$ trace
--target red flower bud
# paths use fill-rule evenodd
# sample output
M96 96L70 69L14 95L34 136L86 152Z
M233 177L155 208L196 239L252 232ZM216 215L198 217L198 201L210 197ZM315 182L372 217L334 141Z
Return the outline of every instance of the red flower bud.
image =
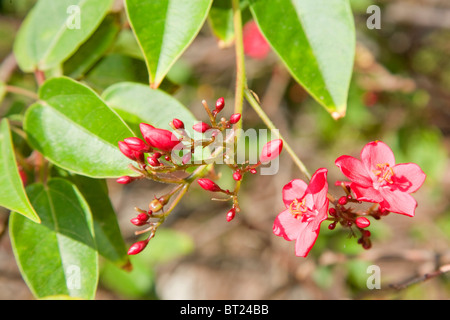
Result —
M260 161L263 162L268 162L278 157L281 152L283 145L283 140L279 139L274 140L270 141L269 142L265 144L262 150L260 157Z
M233 179L236 181L240 181L242 179L242 175L240 171L241 170L236 170L233 174Z
M142 139L135 137L131 137L129 138L125 138L124 141L132 150L140 152L148 152L151 150L150 146L145 143Z
M211 180L210 179L202 178L203 179L198 179L197 181L202 188L208 191L215 192L221 191L222 189L215 183Z
M147 159L147 163L148 162L150 166L155 167L156 167L160 166L161 162L160 164L159 160L153 157L148 157Z
M219 98L216 102L215 110L217 114L218 113L225 107L225 102L223 97Z
M230 116L230 121L229 119L230 124L236 124L241 118L241 114L239 113L235 113L237 114L234 114Z
M149 124L143 123L141 123L140 126L140 130L145 140L145 136L149 134L149 132L151 132L154 128L155 130L155 127Z
M141 213L137 215L136 219L138 219L138 220L143 222L147 222L149 218L149 215L146 213Z
M134 181L135 179L135 178L128 176L121 176L123 177L119 177L116 181L117 183L124 184L128 184Z
M148 242L148 240L144 240L135 243L130 247L128 251L128 255L134 255L139 253L147 246Z
M119 149L125 156L134 161L136 161L137 160L135 152L133 149L131 149L129 145L123 141L119 141L118 143Z
M348 202L348 198L345 196L343 196L339 198L338 203L341 205L346 205Z
M181 120L177 119L173 119L172 124L175 130L176 129L183 129L185 128L184 124Z
M136 217L134 219L133 217L130 221L133 225L138 226L142 226L146 224L146 221L143 221Z
M152 126L146 124L140 123L141 132L145 140L150 146L158 149L164 151L170 151L176 146L177 146L180 142L172 132L168 130L156 128Z
M211 128L209 125L203 122L200 122L193 125L193 129L198 132L203 133L207 131L207 130Z
M229 222L234 219L236 212L235 208L232 208L227 212L226 217L227 222Z
M370 226L370 220L369 220L365 217L358 217L355 222L358 227L363 229L364 228L368 228L366 227Z

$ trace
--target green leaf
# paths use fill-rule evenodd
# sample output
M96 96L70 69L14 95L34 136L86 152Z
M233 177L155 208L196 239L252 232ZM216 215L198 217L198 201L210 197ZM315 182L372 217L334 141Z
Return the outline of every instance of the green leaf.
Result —
M97 91L102 91L106 88L116 83L126 81L148 83L148 72L144 61L122 54L112 53L107 55L98 62L92 70L90 70L84 80L88 85Z
M129 82L123 82L111 86L104 91L102 96L106 103L112 108L118 112L139 137L139 123L144 122L163 129L172 130L169 124L175 117L185 122L186 131L190 131L192 127L197 121L191 112L177 100L163 91L158 89L151 89L146 85Z
M153 88L158 88L167 73L175 62L192 42L202 27L207 16L213 0L161 0L157 1L149 0L126 0L125 3L129 21L144 55L150 75L150 83Z
M15 211L36 222L40 222L40 219L30 203L25 191L19 172L15 156L9 124L8 120L5 117L0 124L0 202L0 206L4 207L12 211Z
M37 224L15 213L11 215L9 228L13 251L22 276L33 294L37 298L44 298L50 296L68 295L68 296L86 299L94 299L98 281L98 259L93 232L93 224L89 206L75 186L64 179L57 178L48 181L48 185L38 184L30 185L27 189L30 200L41 218L41 224Z
M26 72L32 72L37 69L42 70L48 70L55 67L73 54L77 49L95 30L101 22L112 5L113 0L99 0L95 1L77 0L39 0L35 6L25 19L18 33L14 46L14 51L19 67Z
M107 16L95 32L63 65L64 73L65 74L73 78L79 78L85 74L102 56L112 45L120 30L119 20L117 16L112 14Z
M127 249L119 227L117 217L109 197L106 181L101 179L94 179L78 175L74 175L67 178L74 183L83 196L89 206L93 218L95 239L98 253L116 265L125 268L130 264L127 253Z
M31 106L25 115L24 128L29 142L33 148L41 152L45 157L58 166L71 172L95 178L105 178L133 174L128 166L131 161L122 154L118 148L118 141L134 135L133 133L118 115L106 105L98 95L89 88L69 78L63 77L59 78L53 78L45 82L40 89L39 94L41 101Z
M345 116L347 104L348 91L352 74L355 49L355 28L351 8L348 0L249 0L254 18L266 39L295 79L336 119Z
M215 36L221 41L221 45L226 47L232 44L234 40L234 27L233 18L232 1L228 0L214 0L211 8L209 12L208 21L211 28Z

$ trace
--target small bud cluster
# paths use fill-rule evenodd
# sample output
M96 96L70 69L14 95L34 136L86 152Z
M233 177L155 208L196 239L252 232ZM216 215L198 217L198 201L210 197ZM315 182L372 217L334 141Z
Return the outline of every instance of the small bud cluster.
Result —
M205 160L192 162L191 160L197 147L206 148L214 142L218 134L238 123L241 119L241 114L237 113L231 115L228 120L224 117L218 118L219 113L225 108L225 98L219 98L215 104L215 109L211 110L205 101L201 101L209 118L209 123L199 122L191 126L194 131L202 134L201 139L194 140L185 128L185 123L179 119L173 119L169 124L173 131L155 127L146 123L141 123L139 128L143 138L130 137L118 142L119 150L128 158L134 162L130 167L137 175L119 177L116 182L125 185L137 180L145 178L161 182L176 184L175 188L167 194L152 200L147 211L137 208L138 214L129 221L137 227L147 226L144 230L137 231L136 235L149 232L147 239L133 244L128 253L137 254L143 250L167 216L173 209L175 205L168 206L170 198L176 193L182 194L181 190L186 190L192 182L196 180L201 188L211 192L222 193L226 195L226 199L212 199L224 201L231 200L233 205L226 215L226 220L231 221L240 210L237 196L242 179L247 171L255 175L257 167L278 157L282 149L283 141L279 139L268 142L262 149L259 162L251 165L247 163L240 165L224 161L233 171L233 175L236 185L233 191L223 189L213 181L203 177L208 173L200 169L211 163ZM226 142L220 152L224 159L228 159ZM233 134L228 137L235 148L236 141ZM198 167L199 170L192 173L186 171L192 167ZM206 138L204 134L211 129L211 138ZM213 153L212 159L218 156ZM181 158L177 155L184 153Z
M340 197L333 203L335 207L329 207L328 212L329 216L328 220L333 221L328 225L328 229L334 230L338 224L345 228L348 228L353 236L356 236L355 230L359 230L360 236L357 242L365 249L370 249L372 245L370 239L371 233L367 229L371 223L368 217L379 219L381 215L389 215L388 210L381 214L377 203L366 210L356 210L350 204L360 204L363 202L354 198L351 193L351 189L343 183L338 181L336 185L341 186L344 190L346 195Z

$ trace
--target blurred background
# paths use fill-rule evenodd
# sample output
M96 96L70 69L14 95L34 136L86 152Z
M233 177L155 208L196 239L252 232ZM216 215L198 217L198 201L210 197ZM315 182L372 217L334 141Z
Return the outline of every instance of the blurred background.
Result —
M414 218L391 214L378 221L371 220L372 248L364 251L348 230L338 227L331 232L324 221L317 242L307 258L294 257L294 243L272 235L273 220L283 208L281 188L293 178L305 178L285 151L280 158L280 170L276 176L246 175L240 193L241 212L229 223L225 218L229 203L210 201L211 194L194 185L160 229L142 254L132 257L133 271L128 273L102 261L97 299L365 299L450 299L450 272L423 281L423 276L450 264L450 90L450 3L446 0L395 0L383 1L353 0L352 4L357 32L357 46L354 70L349 96L347 116L337 122L297 84L272 52L262 59L246 58L248 85L260 97L263 108L309 170L313 172L320 167L329 168L330 193L341 195L341 189L333 186L334 181L344 179L333 161L342 154L357 156L368 141L383 140L393 149L397 162L416 162L428 176L425 184L414 196L419 204ZM162 86L189 108L198 119L206 119L201 102L205 98L211 105L222 95L229 106L223 112L228 115L232 113L235 73L234 48L217 42L207 22L199 35L170 72ZM121 81L147 82L145 63L124 19L123 27L115 43L81 80L100 92L108 86ZM7 68L15 35L24 17L36 1L29 0L2 0L0 7L0 81L8 74L9 82L36 91L34 76ZM129 245L137 240L136 229L129 221L135 214L134 207L146 207L150 199L167 191L164 185L149 181L141 181L125 186L109 181L110 193L124 238ZM8 212L0 211L0 299L34 299L20 275L12 253L7 228ZM0 116L23 112L31 100L8 93L0 106ZM249 105L244 104L243 128L266 128ZM365 11L373 3L381 8L381 29L368 29L366 22L370 15ZM380 266L382 290L367 288L370 265ZM229 170L216 167L220 185L226 188L234 183ZM120 13L121 5L119 0L116 5Z

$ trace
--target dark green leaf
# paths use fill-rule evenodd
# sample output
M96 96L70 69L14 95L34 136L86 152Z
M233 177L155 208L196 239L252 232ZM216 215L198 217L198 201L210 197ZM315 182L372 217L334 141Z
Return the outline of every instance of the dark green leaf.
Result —
M160 0L156 1L150 0L126 0L125 3L129 21L144 54L150 75L150 83L153 88L157 88L172 66L194 39L203 25L207 17L212 1L213 0Z
M116 177L133 173L127 166L131 161L122 154L118 148L118 141L134 135L133 133L118 115L105 104L100 97L87 87L71 79L63 77L50 79L44 83L39 92L41 101L31 106L25 115L24 126L30 144L52 162L69 171L83 175L98 178Z
M94 33L63 65L64 73L73 78L79 78L85 74L101 57L112 45L120 29L119 22L116 15L108 15Z
M112 0L99 0L95 1L75 0L39 0L24 21L18 33L14 46L14 51L18 64L23 71L28 72L32 72L37 69L42 70L48 70L58 65L70 56L94 31L101 22L114 1Z
M355 31L352 12L348 0L250 0L251 10L253 15L263 34L273 49L284 63L294 78L336 119L345 116L348 92L353 69L353 64L355 48Z
M31 202L41 218L41 224L35 223L14 212L11 216L9 227L13 249L21 274L35 297L42 298L49 296L67 295L73 297L91 299L95 297L98 279L98 259L93 232L93 224L89 207L76 187L66 180L58 178L48 181L48 185L36 184L30 185L27 190Z
M28 199L21 179L16 161L8 119L4 118L0 124L0 201L0 205L10 210L15 211L36 222L40 222L40 219Z
M68 177L77 187L83 196L89 206L93 218L95 239L98 251L100 255L109 260L119 267L125 267L129 265L129 261L126 248L118 223L117 217L109 197L106 181L101 179L93 179L83 176L75 175Z

